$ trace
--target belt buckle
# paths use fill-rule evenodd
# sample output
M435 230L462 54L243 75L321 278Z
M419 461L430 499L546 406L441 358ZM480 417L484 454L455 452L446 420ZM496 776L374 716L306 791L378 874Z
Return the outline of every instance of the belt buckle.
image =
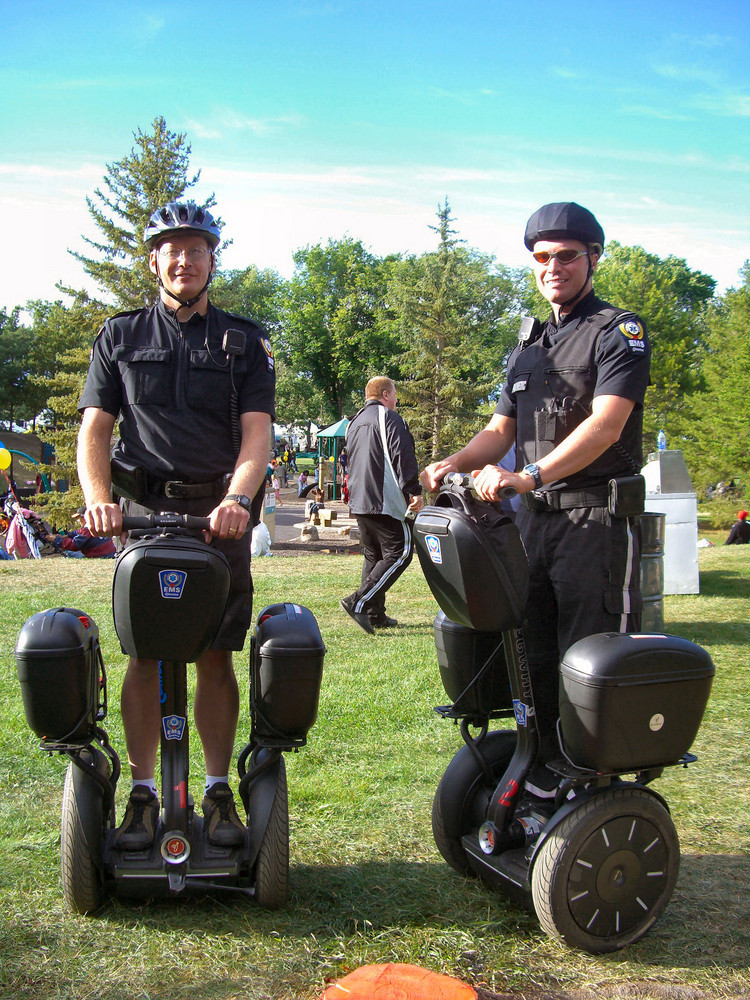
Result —
M527 494L530 511L540 511L549 509L545 498L545 494L541 493L538 491L531 491Z
M167 499L186 499L186 494L184 488L186 484L175 481L168 481L164 483L164 494Z

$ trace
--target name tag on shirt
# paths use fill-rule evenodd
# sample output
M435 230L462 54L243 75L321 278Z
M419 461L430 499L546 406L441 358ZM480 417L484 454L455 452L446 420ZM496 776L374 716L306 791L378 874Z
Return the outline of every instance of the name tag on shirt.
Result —
M515 393L520 391L524 391L527 389L528 379L523 379L514 383L512 387L512 392Z

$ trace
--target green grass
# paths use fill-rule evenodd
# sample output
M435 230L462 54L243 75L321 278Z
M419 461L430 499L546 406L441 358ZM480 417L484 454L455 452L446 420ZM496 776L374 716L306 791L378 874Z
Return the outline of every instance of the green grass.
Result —
M461 879L445 865L434 846L430 825L431 798L442 772L461 741L456 727L438 718L431 706L445 702L434 655L431 623L437 609L415 562L392 590L389 608L404 627L369 639L346 618L337 603L358 581L360 559L347 554L256 560L256 610L279 599L298 600L316 613L328 649L318 719L305 750L288 756L291 824L292 897L282 912L264 912L242 897L194 898L148 903L112 900L92 919L69 914L62 903L59 874L59 814L65 761L42 755L24 720L13 654L17 634L29 614L46 607L70 603L87 611L100 626L110 683L109 733L116 748L124 756L118 702L124 662L112 625L108 601L112 564L65 560L0 564L0 899L0 1000L173 998L177 1000L310 1000L321 995L327 982L366 962L412 962L498 991L538 997L577 991L576 998L622 997L622 983L637 984L637 997L734 998L750 996L750 799L748 733L750 724L750 547L700 550L702 595L666 598L667 629L703 644L715 659L717 676L705 721L694 748L700 760L687 770L670 769L654 786L668 799L683 848L680 877L670 907L648 936L622 954L598 958L572 952L545 937L535 918L480 882ZM247 736L247 661L237 658L243 703L237 750ZM204 768L196 750L191 778L192 793L199 799ZM128 782L117 791L120 812Z

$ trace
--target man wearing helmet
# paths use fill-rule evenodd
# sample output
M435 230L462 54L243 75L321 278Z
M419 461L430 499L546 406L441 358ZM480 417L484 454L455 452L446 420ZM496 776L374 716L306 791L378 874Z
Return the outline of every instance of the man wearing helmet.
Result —
M212 543L228 558L232 572L227 610L214 644L198 661L194 714L204 753L207 775L203 807L209 839L217 845L232 846L244 842L245 829L238 816L227 778L239 713L238 687L232 664L232 650L242 650L251 618L252 590L249 561L252 502L264 482L274 409L275 373L271 345L263 328L249 320L217 310L207 299L221 231L208 211L194 204L173 202L154 212L144 234L151 269L159 283L159 299L154 306L116 315L105 322L96 339L79 408L83 413L78 442L78 470L86 501L85 525L96 535L115 535L121 532L122 510L132 514L167 510L209 517ZM123 849L142 850L154 840L159 811L154 777L160 727L157 662L131 659L122 686L122 715L134 787L116 840ZM111 439L119 416L118 438L110 458Z
M530 563L531 586L524 627L542 743L540 761L559 756L556 737L559 656L574 642L587 635L607 631L637 631L640 626L640 538L636 515L643 510L644 482L638 474L642 463L642 408L649 377L650 351L645 329L638 317L599 300L591 283L604 245L604 232L592 213L574 202L544 205L528 221L524 244L532 253L536 283L552 310L546 323L523 321L518 345L509 359L506 381L491 421L463 449L423 470L423 484L434 490L448 471L473 472L481 498L496 501L501 487L513 487L522 498L517 520ZM515 442L517 472L508 472L496 464ZM534 773L535 791L545 784L543 767Z

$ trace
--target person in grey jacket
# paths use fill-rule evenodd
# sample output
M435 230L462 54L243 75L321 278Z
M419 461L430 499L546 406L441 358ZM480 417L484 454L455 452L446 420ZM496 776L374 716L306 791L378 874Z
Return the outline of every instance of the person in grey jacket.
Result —
M420 510L423 504L413 438L403 418L396 413L397 397L395 385L389 378L379 376L370 379L365 390L365 405L349 422L346 437L346 450L349 458L348 479L351 512L357 519L364 558L360 588L340 601L341 606L357 625L370 634L377 628L397 626L397 621L386 614L385 597L387 591L409 565L413 555L412 526L406 515Z

